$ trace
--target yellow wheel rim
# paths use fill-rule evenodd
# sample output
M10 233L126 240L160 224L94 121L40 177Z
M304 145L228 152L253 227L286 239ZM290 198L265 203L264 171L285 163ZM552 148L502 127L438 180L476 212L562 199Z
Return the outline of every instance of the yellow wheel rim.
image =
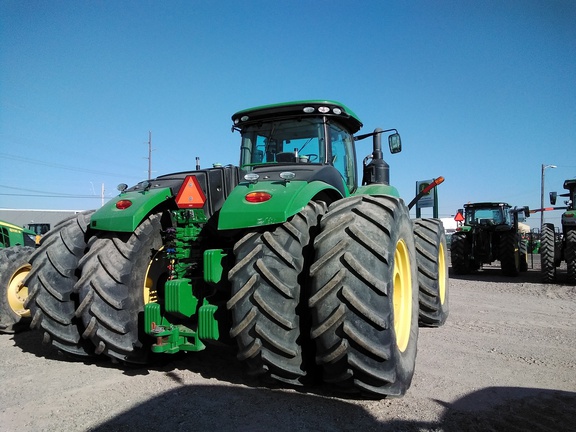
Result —
M24 284L24 280L32 268L28 263L16 270L9 282L7 290L7 297L9 305L12 311L21 317L30 317L30 311L23 306L28 296L28 289Z
M409 251L403 239L397 242L394 255L393 294L394 329L396 336L396 342L399 350L403 353L407 347L410 337L412 317L412 291L411 266L409 256Z
M444 305L446 293L446 270L445 251L444 244L440 244L438 259L438 273L439 293L440 303Z
M157 251L156 251L149 263L146 272L143 289L143 299L145 304L158 301L158 283L161 276L166 273L167 269L166 261L163 257L162 251L164 247Z

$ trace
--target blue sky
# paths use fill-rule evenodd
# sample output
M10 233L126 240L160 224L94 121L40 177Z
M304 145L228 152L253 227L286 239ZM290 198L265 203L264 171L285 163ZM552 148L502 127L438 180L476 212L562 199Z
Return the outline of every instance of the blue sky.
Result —
M198 155L202 165L238 163L239 135L231 132L231 114L256 105L303 99L336 99L351 107L364 123L363 134L377 127L399 129L403 140L403 153L385 156L391 171L391 181L408 203L414 197L416 181L443 175L446 179L439 189L440 217L450 217L467 201L502 201L539 208L541 164L557 165L546 170L546 196L550 190L562 191L563 179L576 177L576 4L573 0L439 1L270 1L38 1L0 0L0 208L85 209L100 207L102 184L106 200L115 195L117 183L133 184L147 177L148 131L152 131L152 176L193 169ZM359 142L358 155L360 159L371 152L370 139ZM558 223L560 212L548 212L545 220ZM538 216L530 218L532 227L539 224Z

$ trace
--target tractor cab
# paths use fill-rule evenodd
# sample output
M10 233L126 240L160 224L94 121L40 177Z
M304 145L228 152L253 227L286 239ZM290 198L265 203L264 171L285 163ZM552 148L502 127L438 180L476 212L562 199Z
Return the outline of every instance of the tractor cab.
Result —
M465 225L470 226L487 226L510 225L512 224L509 210L510 206L504 203L477 203L473 204L465 204Z
M306 101L279 105L264 106L242 111L233 115L234 129L241 132L240 168L252 171L266 164L267 168L277 164L277 169L286 170L286 165L303 165L299 171L300 177L306 173L317 173L324 166L328 165L337 169L349 193L357 188L356 160L353 133L359 130L363 123L344 105L326 101Z
M246 171L254 171L266 179L266 173L281 171L293 172L296 180L319 180L327 182L343 192L344 197L354 192L358 186L356 158L354 141L371 136L379 143L381 131L359 137L353 135L362 127L362 123L354 113L344 105L333 101L299 101L280 104L263 106L241 111L231 116L234 123L233 130L240 131L241 137L240 168ZM392 153L400 151L400 138L397 133L388 138ZM375 161L374 152L370 157Z

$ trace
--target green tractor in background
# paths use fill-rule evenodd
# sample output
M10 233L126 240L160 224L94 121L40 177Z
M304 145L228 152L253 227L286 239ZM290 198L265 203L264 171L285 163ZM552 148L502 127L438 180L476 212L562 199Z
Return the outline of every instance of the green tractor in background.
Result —
M23 282L30 270L29 259L36 245L35 240L36 233L8 222L0 221L0 332L11 333L26 328L29 322L30 314L24 305L28 295L27 289Z
M569 179L564 182L563 188L568 190L568 193L562 194L560 196L569 198L566 202L567 207L555 208L567 210L561 216L562 230L561 234L557 235L553 224L545 223L542 228L541 233L541 241L540 252L542 277L544 283L553 283L556 279L556 268L560 266L561 262L565 261L567 265L567 280L569 284L576 284L576 206L575 202L576 194L576 179ZM552 205L556 204L557 192L550 192L550 200Z
M379 397L404 394L411 382L415 364L418 325L442 326L448 314L448 278L444 229L439 219L409 220L409 210L395 188L389 184L389 166L382 158L381 137L386 133L392 154L401 151L400 135L394 129L353 136L363 125L354 112L338 102L313 100L263 106L234 113L232 130L240 133L240 166L217 166L166 175L129 187L120 185L120 195L95 212L83 212L49 231L31 259L32 269L26 281L30 293L27 304L33 316L31 325L44 333L44 340L63 352L83 357L103 355L128 363L145 363L154 354L200 351L213 341L236 343L239 357L252 375L297 385L307 382L320 368L323 380L343 389ZM358 186L355 142L372 136L374 150L364 159L362 183Z
M528 207L512 207L506 203L496 202L467 203L458 213L464 213L464 223L451 237L451 262L454 273L462 275L468 274L481 268L483 264L490 264L495 261L500 261L503 274L509 276L518 276L519 272L528 270L528 263L527 259L528 249L527 241L523 239L519 231L519 223L529 216L530 212Z

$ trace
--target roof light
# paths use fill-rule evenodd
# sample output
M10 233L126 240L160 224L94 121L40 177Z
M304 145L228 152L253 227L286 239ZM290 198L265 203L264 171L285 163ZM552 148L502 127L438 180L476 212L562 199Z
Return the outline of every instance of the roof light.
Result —
M244 122L249 120L249 116L242 116L240 119L240 121Z
M318 108L318 111L322 113L327 113L331 110L328 107L322 106Z
M334 108L333 109L334 114L340 115L342 112L343 111L339 108L336 107Z
M117 209L122 210L129 208L132 204L133 203L129 200L118 200L115 205Z
M245 197L246 201L253 203L260 203L265 202L271 199L271 194L270 194L266 192L249 192Z
M281 172L279 175L283 180L288 181L292 180L296 177L295 173L291 172Z
M247 173L244 177L245 180L251 183L257 183L258 179L259 179L259 175L255 173Z
M305 107L304 109L303 107L303 112L308 113L313 113L314 111L314 107Z

